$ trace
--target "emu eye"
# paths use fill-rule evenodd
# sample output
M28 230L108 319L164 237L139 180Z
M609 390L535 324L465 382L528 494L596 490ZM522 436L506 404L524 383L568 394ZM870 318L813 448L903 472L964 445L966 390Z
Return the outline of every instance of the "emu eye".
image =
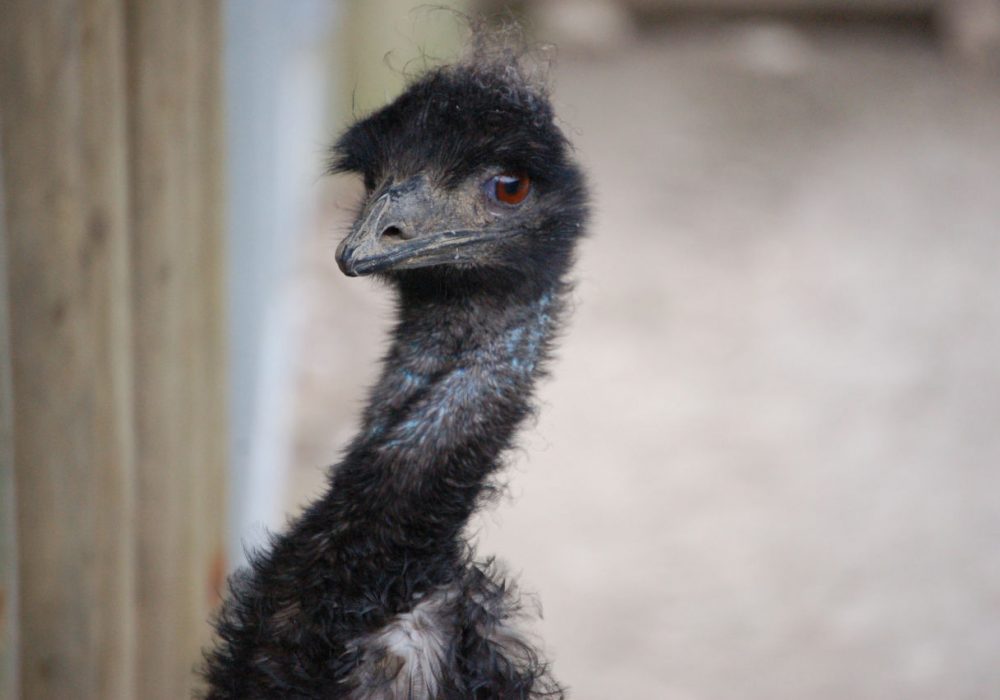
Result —
M487 194L496 201L509 205L518 205L527 197L531 188L531 181L528 175L504 173L490 178L486 184Z

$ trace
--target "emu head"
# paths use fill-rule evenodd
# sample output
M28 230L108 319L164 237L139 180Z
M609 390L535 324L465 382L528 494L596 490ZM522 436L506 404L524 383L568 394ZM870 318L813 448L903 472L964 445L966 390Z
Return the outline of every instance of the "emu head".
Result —
M334 147L333 171L360 173L367 190L356 222L336 252L342 272L352 276L376 273L392 278L415 274L446 278L459 270L522 279L557 278L569 264L586 215L583 179L569 152L568 142L554 122L552 107L542 87L527 80L513 56L507 61L481 61L440 68L424 75L393 102L347 129Z

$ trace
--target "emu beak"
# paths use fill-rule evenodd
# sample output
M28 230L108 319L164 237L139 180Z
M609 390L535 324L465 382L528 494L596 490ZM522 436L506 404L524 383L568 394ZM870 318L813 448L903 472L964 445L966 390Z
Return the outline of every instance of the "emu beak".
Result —
M349 277L376 271L372 267L386 256L390 247L383 234L391 227L381 228L382 222L392 202L394 192L390 190L374 201L365 216L356 221L350 233L338 246L336 252L336 259L341 270Z
M341 270L349 276L365 275L399 266L426 248L429 242L428 237L420 234L428 230L428 226L435 218L435 202L425 178L415 177L390 188L371 203L366 212L355 224L351 232L338 246L336 257Z
M469 248L482 241L499 237L492 231L469 230L465 225L455 227L457 216L447 211L447 203L434 196L425 177L415 177L389 189L371 203L355 223L350 234L337 246L336 257L339 267L347 276L360 276L393 269L406 269L459 261L469 257Z

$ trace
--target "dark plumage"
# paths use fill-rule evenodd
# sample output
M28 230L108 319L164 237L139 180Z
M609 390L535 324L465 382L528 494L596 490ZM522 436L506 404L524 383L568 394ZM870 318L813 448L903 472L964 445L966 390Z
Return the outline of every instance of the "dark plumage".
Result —
M231 581L231 591L217 622L219 641L207 659L208 698L387 698L438 699L563 697L545 664L515 629L518 599L491 563L476 563L462 530L484 496L519 425L530 412L533 387L542 370L563 304L567 272L586 217L585 186L543 88L529 80L515 55L477 52L468 62L427 72L396 100L348 129L334 147L333 170L362 174L367 190L357 221L338 250L338 262L347 274L375 274L389 280L398 291L399 315L380 378L372 389L362 426L341 463L331 469L328 492Z

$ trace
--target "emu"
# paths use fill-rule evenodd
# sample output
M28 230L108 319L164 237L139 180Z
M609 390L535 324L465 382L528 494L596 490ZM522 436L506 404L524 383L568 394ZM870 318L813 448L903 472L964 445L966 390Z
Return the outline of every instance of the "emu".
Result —
M533 76L517 53L478 50L469 59L428 71L392 103L350 127L333 146L332 171L360 174L367 189L357 219L335 255L348 276L372 275L389 283L398 295L398 320L358 433L329 475L329 489L265 551L253 555L250 567L234 575L216 625L218 641L206 658L207 698L315 698L441 700L562 698L564 693L541 656L518 630L519 597L492 561L477 561L463 532L471 514L493 490L493 480L518 427L532 411L532 389L544 370L568 289L567 276L588 215L585 181L557 124L544 84Z

